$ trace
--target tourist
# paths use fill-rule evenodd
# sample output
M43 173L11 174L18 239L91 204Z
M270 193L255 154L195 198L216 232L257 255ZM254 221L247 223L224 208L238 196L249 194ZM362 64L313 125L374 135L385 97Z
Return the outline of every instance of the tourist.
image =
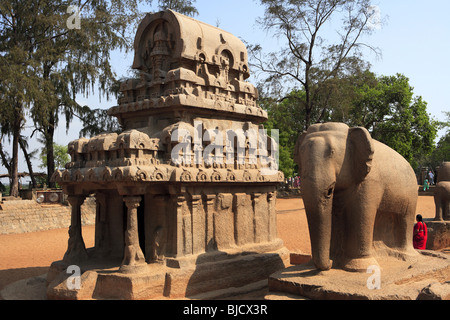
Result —
M425 223L423 221L422 215L418 214L416 218L417 223L414 226L413 240L413 244L414 248L420 250L425 250L426 248L427 236L427 227Z
M294 188L299 188L299 178L297 175L294 179Z
M430 185L433 185L434 183L434 175L431 170L430 172L429 170L429 175L428 173Z
M423 187L423 191L429 190L429 184L428 179L425 179Z

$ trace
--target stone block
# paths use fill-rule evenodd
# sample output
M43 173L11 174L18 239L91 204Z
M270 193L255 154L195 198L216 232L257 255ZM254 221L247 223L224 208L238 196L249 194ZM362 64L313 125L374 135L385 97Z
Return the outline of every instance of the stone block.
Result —
M311 259L311 255L307 254L299 253L290 253L290 263L293 265L299 265L308 263Z
M422 289L418 296L417 300L450 300L450 281L448 281L444 283L435 282Z
M429 250L439 250L444 249L450 247L450 221L431 221L427 220L429 221L425 221L427 228L428 232L428 236L426 248Z
M374 266L364 273L350 272L340 269L332 269L328 271L321 271L316 269L312 262L305 264L290 267L272 274L269 278L269 297L280 299L284 296L291 298L319 300L405 300L428 299L440 299L448 296L448 280L450 276L450 256L444 254L424 252L416 258L407 261L389 256L382 256L378 257L379 266ZM438 278L439 284L436 284Z

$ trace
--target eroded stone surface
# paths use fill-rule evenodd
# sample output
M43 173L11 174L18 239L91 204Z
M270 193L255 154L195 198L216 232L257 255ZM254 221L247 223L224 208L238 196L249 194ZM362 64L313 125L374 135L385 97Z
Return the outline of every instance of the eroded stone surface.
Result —
M403 261L391 256L378 257L379 269L373 268L364 273L348 272L341 269L332 269L328 271L318 271L312 263L295 266L279 271L269 277L269 294L268 299L282 299L286 296L291 298L321 300L406 300L427 299L438 300L448 298L448 280L450 276L450 267L449 256L444 254L427 252L426 255L421 255L409 261Z
M145 286L152 286L152 274L158 269L164 284L155 283L159 296L198 294L213 288L195 280L198 276L216 278L223 288L259 281L283 265L289 258L277 236L275 204L277 184L283 180L283 174L277 170L275 158L277 150L276 141L266 135L261 124L267 119L267 113L256 104L258 93L254 86L245 80L249 77L247 50L241 40L222 30L169 10L159 13L147 15L138 28L135 40L135 54L133 66L140 74L139 79L131 79L122 83L119 105L110 109L108 114L117 117L123 128L123 132L102 134L90 139L82 138L70 143L68 148L71 159L64 170L55 172L53 179L60 184L68 195L79 199L94 193L97 203L95 248L88 250L88 261L76 261L79 255L72 252L85 252L78 227L80 210L75 206L72 212L73 225L67 256L72 256L71 263L84 263L84 270L101 269L102 261L117 261L123 283L133 283L125 297L130 298L146 296L132 291L138 287L145 292ZM57 264L49 279L49 296L56 298L64 291L54 274L64 270L64 266ZM250 269L248 275L237 282L233 274L239 270L240 260ZM96 281L112 280L100 272ZM212 270L211 259L216 262Z

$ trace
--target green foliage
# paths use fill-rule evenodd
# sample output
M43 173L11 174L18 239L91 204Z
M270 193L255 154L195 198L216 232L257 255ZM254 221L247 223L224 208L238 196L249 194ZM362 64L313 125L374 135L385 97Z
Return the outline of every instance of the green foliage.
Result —
M75 99L77 94L88 95L95 92L96 86L100 95L117 96L117 81L111 65L111 50L131 50L136 27L144 15L138 10L138 5L144 3L151 4L151 0L100 0L72 3L77 6L77 11L69 10L71 3L52 0L5 0L0 3L0 119L2 138L6 135L13 136L13 149L11 165L8 170L13 177L12 190L15 196L18 191L18 146L21 131L25 123L25 116L28 111L36 128L33 134L38 131L43 138L46 152L46 165L48 172L48 178L52 176L55 166L53 137L61 114L65 114L67 130L74 116L82 119L84 126L83 133L95 134L105 131L113 131L118 129L118 122L107 117L106 111L78 105ZM173 9L184 14L193 15L198 13L191 0L158 0L160 9Z
M436 167L440 165L442 162L446 162L450 161L450 132L447 132L439 141L435 150L432 154L430 158L430 163L432 167Z
M426 157L434 150L434 141L437 135L437 122L431 118L427 112L427 104L420 96L415 97L408 78L401 74L393 76L382 76L377 78L374 74L366 72L366 82L358 84L355 89L356 95L349 113L348 121L350 125L366 127L374 139L384 143L398 152L409 161L413 168L417 168L421 158Z
M250 64L261 74L262 84L271 91L265 93L277 97L286 97L293 90L303 90L306 98L298 105L304 111L303 126L305 130L313 123L322 121L333 112L338 110L330 107L337 104L338 91L336 85L344 75L355 74L355 70L362 70L367 69L367 65L361 58L361 50L369 48L378 53L377 49L372 48L367 44L361 42L361 36L373 32L369 24L371 0L344 0L340 1L304 0L260 0L261 4L265 9L265 15L257 22L265 29L273 33L281 43L280 50L276 52L265 53L260 45L249 45ZM333 24L333 29L329 28L329 24Z
M138 10L139 4L151 4L152 0L101 0L70 3L52 0L5 0L0 3L0 121L2 137L6 135L13 135L13 152L11 170L13 177L13 190L18 192L17 166L19 137L25 122L25 115L29 113L36 128L33 134L38 131L43 138L47 157L48 177L52 176L55 167L53 151L53 137L61 114L65 115L67 130L74 116L83 119L85 133L94 134L104 131L118 130L118 121L107 119L106 111L79 105L74 98L79 94L90 95L97 89L99 94L108 97L117 95L117 81L111 65L111 51L116 50L128 51L132 48L135 29L144 14ZM191 0L158 0L159 9L173 9L184 14L193 15L198 13ZM69 10L71 4L77 6L77 11Z
M450 112L444 112L447 117L447 121L438 123L441 129L446 129L446 132L441 138L438 142L436 148L429 157L423 160L422 165L425 166L427 165L433 168L439 166L442 162L446 162L450 161Z
M198 15L198 11L197 10L194 6L195 0L158 0L159 4L159 8L162 10L171 9L175 11L185 15L192 16Z
M13 135L13 180L17 173L18 142L28 108L37 131L41 134L45 141L45 146L48 152L47 158L48 176L52 175L54 167L52 148L54 131L59 121L60 114L65 113L67 129L74 114L82 110L75 100L77 93L88 94L94 89L94 84L98 85L100 93L108 95L115 76L109 63L111 50L129 48L132 41L127 34L128 26L139 17L136 1L102 0L79 3L81 29L73 28L67 23L71 16L67 3L53 0L25 0L21 1L7 0L0 3L0 73L2 85L0 91L0 105L2 130ZM17 189L17 181L13 181L11 190Z
M55 143L54 143L53 147L53 151L55 164L56 169L64 169L66 164L70 162L70 158L68 154L68 146L63 145L59 145ZM47 151L44 147L40 155L41 163L39 166L41 169L46 168L47 164Z
M285 177L290 177L295 175L297 170L293 158L295 143L299 135L303 130L303 124L304 114L302 109L297 106L305 100L305 95L303 91L294 91L289 94L287 98L280 102L278 102L268 97L264 98L260 98L259 105L268 112L268 120L264 125L266 129L279 129L279 164L280 170L284 173Z
M336 121L346 123L350 126L361 126L367 128L374 139L381 141L398 152L409 161L413 168L418 168L433 151L437 132L438 123L430 117L427 111L427 103L420 97L415 97L408 78L400 74L393 76L384 76L378 77L370 71L365 71L357 74L333 79L329 86L333 86L333 90L328 92L325 98L317 94L314 99L327 99L327 108L320 117L320 122ZM292 176L296 169L292 159L296 141L303 128L305 113L302 106L306 98L305 91L294 90L287 97L279 101L267 98L261 98L260 105L268 111L269 117L265 127L279 129L280 143L280 167L286 176ZM445 140L441 143L445 145Z
M108 115L107 110L101 109L91 109L87 106L84 106L83 118L82 119L83 127L80 132L80 137L92 137L98 135L102 133L119 133L121 129L119 124L117 118Z

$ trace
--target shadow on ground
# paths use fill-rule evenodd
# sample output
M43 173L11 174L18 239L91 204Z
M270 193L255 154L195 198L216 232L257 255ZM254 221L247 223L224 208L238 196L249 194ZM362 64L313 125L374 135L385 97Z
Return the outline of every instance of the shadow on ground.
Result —
M24 268L10 269L0 270L0 291L4 289L8 285L23 279L35 277L42 275L47 273L49 267L32 267L28 268Z

